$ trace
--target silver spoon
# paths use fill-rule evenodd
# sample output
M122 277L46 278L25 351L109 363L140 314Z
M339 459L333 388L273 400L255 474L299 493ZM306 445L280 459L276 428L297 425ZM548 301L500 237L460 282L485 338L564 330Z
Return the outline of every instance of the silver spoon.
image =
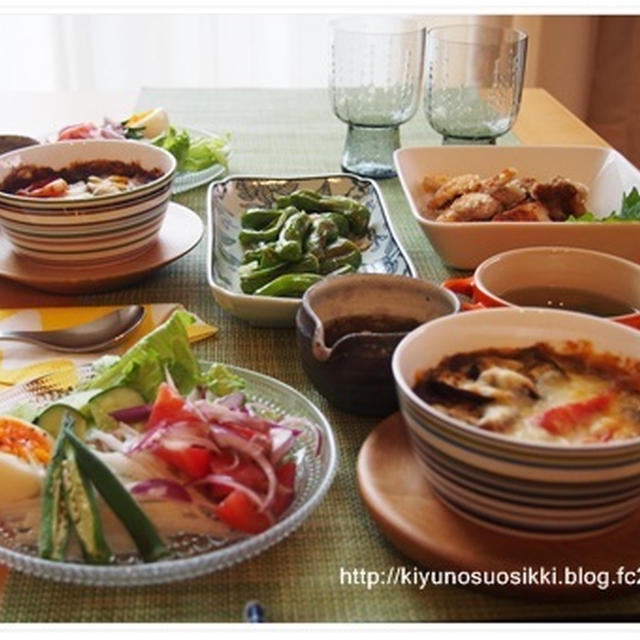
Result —
M49 331L12 331L0 332L0 340L8 340L29 342L55 351L80 353L104 350L120 342L141 323L145 313L144 307L137 305L131 305L114 311L93 321L65 329Z

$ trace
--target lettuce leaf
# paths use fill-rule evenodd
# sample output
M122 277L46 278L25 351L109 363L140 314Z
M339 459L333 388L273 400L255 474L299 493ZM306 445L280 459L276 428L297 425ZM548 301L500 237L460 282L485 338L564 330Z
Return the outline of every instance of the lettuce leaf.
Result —
M223 136L204 137L193 140L186 130L178 130L171 125L167 132L152 140L152 144L168 151L177 159L177 171L194 172L203 170L215 164L219 164L227 168L228 164L230 133Z
M192 315L184 311L180 310L173 313L168 320L139 341L118 359L102 368L103 369L83 387L88 389L97 388L105 389L117 385L124 385L135 389L141 393L147 402L154 400L159 385L170 376L177 389L183 394L189 393L201 380L199 364L190 348L186 328L195 321Z
M189 152L191 142L187 132L183 130L179 132L171 125L166 133L162 134L152 140L152 144L162 148L171 153L175 158L177 162L177 169L181 170Z
M246 384L245 380L239 376L230 372L222 363L214 363L207 372L203 376L202 384L204 385L217 396L221 397L243 389L245 388Z
M640 222L640 194L635 186L629 193L623 194L621 206L619 212L613 211L606 217L602 218L596 217L593 213L588 212L579 217L571 216L566 220L569 222L603 222L607 223L626 222Z
M228 135L221 137L201 138L191 144L181 169L187 171L200 171L215 164L219 164L227 168L228 166L229 140L230 136Z

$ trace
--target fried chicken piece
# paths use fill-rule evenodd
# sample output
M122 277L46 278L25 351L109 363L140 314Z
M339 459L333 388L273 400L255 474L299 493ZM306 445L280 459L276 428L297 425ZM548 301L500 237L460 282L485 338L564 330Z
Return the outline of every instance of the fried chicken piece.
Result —
M528 197L528 185L521 179L517 177L517 171L512 168L505 168L499 173L483 181L481 191L491 196L499 202L505 209L509 209L522 202Z
M493 189L498 189L513 180L517 175L517 171L512 168L506 168L497 174L483 181L481 189L489 194Z
M481 188L482 183L478 175L472 174L466 174L451 178L442 184L435 192L428 204L429 209L433 211L442 208L460 196L477 191Z
M547 208L550 218L555 221L565 221L570 215L579 216L586 212L586 201L588 190L585 185L558 176L546 183L536 183L531 190L532 197L540 202Z
M422 182L422 187L425 192L429 194L435 193L438 189L450 179L450 176L443 174L436 175L429 175L425 176Z
M544 205L539 202L525 202L505 211L500 212L492 218L492 221L503 222L521 221L522 222L547 222L551 221L548 211Z
M501 212L502 208L499 202L488 194L475 192L465 194L453 201L449 208L439 215L436 219L437 222L478 221L490 220L497 214Z

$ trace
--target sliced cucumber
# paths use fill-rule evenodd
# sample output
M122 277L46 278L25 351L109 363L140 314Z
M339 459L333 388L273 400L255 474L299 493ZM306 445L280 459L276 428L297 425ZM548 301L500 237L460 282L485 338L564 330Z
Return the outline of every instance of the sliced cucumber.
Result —
M143 397L137 390L122 386L108 389L99 393L90 399L88 403L88 408L98 428L105 431L110 431L115 430L118 426L117 421L109 415L111 412L127 408L146 404Z
M63 404L71 407L76 410L87 418L90 418L90 414L87 408L88 402L95 396L100 393L100 390L94 389L89 390L77 391L72 393L67 396L62 397L57 400L56 404Z
M76 433L82 440L88 429L88 423L86 418L79 410L69 405L62 403L57 403L50 406L37 417L35 423L56 438L61 428L62 421L66 413L70 413L73 416Z

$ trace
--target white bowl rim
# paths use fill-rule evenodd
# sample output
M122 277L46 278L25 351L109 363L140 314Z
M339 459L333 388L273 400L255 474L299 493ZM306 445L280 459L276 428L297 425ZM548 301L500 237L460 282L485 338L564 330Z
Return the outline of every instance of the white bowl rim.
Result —
M125 145L135 145L139 148L145 149L153 155L164 156L169 162L169 169L163 172L161 176L149 182L119 194L108 194L85 199L81 198L76 199L60 197L47 199L15 195L0 190L0 200L5 199L9 202L26 206L36 203L41 204L48 202L54 205L67 205L71 204L82 206L93 204L103 203L110 198L115 199L135 197L140 190L155 187L172 178L177 170L177 160L172 154L163 148L130 140L103 139L95 140L72 140L44 143L26 148L35 150L43 148L60 147L83 147L87 145L96 144L115 147ZM20 148L0 155L0 161L25 151L25 148ZM74 162L70 158L68 162Z
M392 372L396 385L408 399L422 411L435 417L458 430L470 432L485 439L489 442L494 441L508 444L512 447L521 448L540 452L567 453L570 457L579 452L598 453L608 454L615 450L636 449L640 446L640 436L624 440L601 444L556 445L552 443L520 440L494 432L488 431L449 416L432 408L429 404L418 396L400 373L400 362L403 350L409 342L435 325L450 322L461 321L454 319L468 316L464 313L457 313L437 318L416 328L405 336L395 349L392 360ZM595 323L608 327L615 331L620 331L637 340L640 336L639 330L604 319L576 312L554 309L504 307L472 311L473 318L488 319L494 314L513 315L515 319L524 315L576 317L583 319L588 318ZM597 347L596 340L587 339Z

